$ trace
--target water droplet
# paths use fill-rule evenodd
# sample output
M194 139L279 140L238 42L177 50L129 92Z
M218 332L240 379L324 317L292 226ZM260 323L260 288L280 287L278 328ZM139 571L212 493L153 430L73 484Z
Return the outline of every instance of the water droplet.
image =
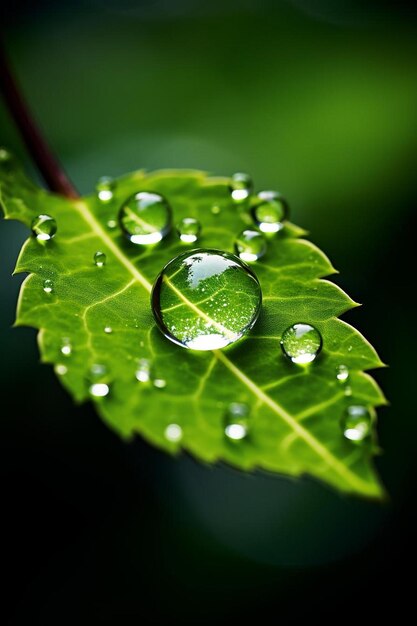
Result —
M225 418L225 433L228 438L232 440L240 440L245 438L248 433L248 428L249 406L243 403L231 403L228 408Z
M107 222L107 227L112 230L117 227L117 221L114 219L109 219Z
M72 352L72 347L69 338L63 338L62 340L60 352L65 356L70 356Z
M151 368L151 363L148 359L142 358L137 361L137 367L135 373L135 378L140 382L149 382L150 378Z
M108 176L102 176L98 181L96 185L96 189L98 197L101 202L106 203L110 202L113 198L113 193L115 186L115 182L113 178Z
M245 229L240 233L235 242L235 253L244 261L249 262L253 262L258 260L265 254L267 247L266 241L263 235L259 231L251 229Z
M284 221L287 219L289 210L286 200L277 192L273 191L262 191L257 196L257 201L252 210L252 216L256 224L263 233L275 233L282 229L284 225Z
M61 376L67 374L68 370L67 366L63 364L57 364L54 369L55 369L56 374L60 375Z
M48 294L52 293L54 285L53 286L53 281L50 279L45 279L43 283L43 288L44 292Z
M31 229L37 240L41 242L45 242L50 240L55 236L57 229L57 225L55 219L51 216L46 214L42 214L33 219L31 226Z
M89 392L91 396L97 398L101 398L105 397L109 394L110 390L109 382L108 377L108 371L106 366L102 364L93 364L90 369L88 378L89 388Z
M336 368L336 376L337 380L343 383L347 381L349 377L349 370L347 366L342 364Z
M177 227L178 233L181 240L186 243L194 243L198 238L200 234L201 230L201 225L199 221L192 217L185 217L180 222Z
M173 442L177 442L181 440L183 436L183 432L181 426L177 425L179 424L172 423L167 426L164 432L164 436L170 441Z
M322 338L318 330L314 327L308 324L302 323L296 323L285 330L282 335L281 342L281 347L284 353L293 363L302 364L313 362L320 352L322 347Z
M105 253L101 251L97 251L94 255L93 259L96 266L101 268L102 266L103 268L106 263L106 255Z
M154 379L153 381L153 385L157 388L161 389L165 388L167 384L165 379Z
M105 326L104 328L104 332L107 334L111 334L113 331L112 327L108 326Z
M217 205L213 205L211 208L211 212L213 215L217 215L220 214L221 210L221 208Z
M360 444L371 432L372 417L369 411L365 406L355 405L347 408L344 416L342 422L343 433L345 437L354 443Z
M124 234L132 243L142 245L154 244L160 241L169 233L171 226L171 218L172 212L168 203L164 197L158 194L144 191L145 192L139 192L130 197L120 209L118 217L120 226Z
M260 285L254 273L237 257L229 253L216 250L199 249L179 255L169 262L163 269L154 283L151 299L153 313L159 328L166 337L180 346L196 350L212 350L222 348L240 339L255 323L260 312L262 297Z
M350 385L346 385L344 391L344 395L348 397L352 395L352 389Z
M234 174L231 178L230 190L232 198L236 202L241 202L247 198L248 198L252 191L253 187L253 182L251 177L245 173L239 172Z
M352 344L351 346L350 344L347 349L349 353L350 352L351 352L353 348Z

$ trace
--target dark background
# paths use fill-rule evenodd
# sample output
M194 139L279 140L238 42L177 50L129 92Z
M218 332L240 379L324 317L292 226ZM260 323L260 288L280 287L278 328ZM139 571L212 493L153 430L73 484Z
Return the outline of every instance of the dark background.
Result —
M384 505L344 497L311 480L296 481L260 474L246 476L225 467L207 468L186 457L172 459L138 440L127 446L102 424L90 406L75 407L48 367L39 365L34 329L11 329L21 276L10 277L27 229L17 223L0 222L1 320L1 395L0 446L3 597L0 608L6 624L51 624L228 623L246 616L252 621L290 624L382 618L392 609L400 621L402 610L413 609L414 591L405 567L413 569L416 519L414 503L416 418L412 392L415 386L415 278L414 274L417 132L417 14L404 3L317 0L192 2L185 0L74 0L57 2L4 2L0 12L5 42L25 92L50 141L82 193L91 191L99 175L117 175L136 168L194 167L225 175L240 170L251 172L258 188L279 188L290 200L293 220L311 231L311 239L325 251L342 274L335 280L365 306L344 316L368 336L390 368L374 373L392 404L380 412L379 434L384 454L375 462L392 499ZM0 143L17 153L35 177L34 170L5 109L0 102Z

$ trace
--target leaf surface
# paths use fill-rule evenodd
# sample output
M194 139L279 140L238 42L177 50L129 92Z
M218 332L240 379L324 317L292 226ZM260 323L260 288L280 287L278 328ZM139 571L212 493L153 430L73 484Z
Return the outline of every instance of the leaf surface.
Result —
M150 308L150 294L153 282L167 261L197 245L183 245L174 229L164 241L149 247L132 245L114 223L119 206L136 191L152 191L164 195L172 206L175 224L185 217L197 217L203 226L197 246L233 252L236 236L251 220L248 210L236 206L229 193L230 179L210 177L198 171L177 171L137 172L118 179L112 200L104 203L95 195L74 201L51 194L31 183L13 161L0 164L0 201L5 217L30 225L34 217L47 213L55 218L59 229L53 240L41 245L32 234L24 244L15 271L29 273L21 288L16 324L37 327L42 362L53 364L62 382L78 403L90 398L91 368L105 366L105 381L110 391L106 397L92 397L104 422L126 439L138 433L157 446L173 454L182 448L205 462L224 461L245 471L257 468L294 476L309 474L342 491L370 497L382 497L383 489L371 463L377 447L375 433L365 445L356 445L344 438L340 422L348 404L366 405L371 411L386 400L375 382L365 371L383 365L375 351L360 333L337 317L356 305L339 287L323 278L335 272L325 254L303 237L305 231L288 222L280 233L268 239L267 255L251 266L261 284L263 299L261 314L255 326L244 339L224 349L200 352L187 350L167 340L157 328ZM323 337L323 351L309 367L300 367L289 361L280 350L281 333L296 321L314 325ZM239 402L250 406L248 437L233 442L225 436L224 418L229 404ZM137 371L146 360L151 364L150 381L137 380ZM335 371L342 364L350 370L348 385L338 382ZM98 250L106 254L106 265L98 268L92 259ZM173 424L180 426L182 437L167 438L167 428ZM54 286L50 293L44 292L45 279Z

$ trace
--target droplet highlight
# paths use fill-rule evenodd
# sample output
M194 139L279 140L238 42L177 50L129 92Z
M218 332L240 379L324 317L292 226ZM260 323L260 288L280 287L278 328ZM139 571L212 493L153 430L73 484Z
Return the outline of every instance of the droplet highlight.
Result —
M321 335L317 329L309 324L301 323L296 323L287 328L282 335L280 344L283 352L293 363L300 364L306 364L315 360L322 348L322 339Z
M32 233L35 235L36 239L40 242L46 242L52 239L55 235L57 231L57 225L55 219L51 216L47 214L41 214L33 219L31 226Z
M250 330L256 322L261 308L262 296L259 282L252 270L235 255L217 250L199 249L182 254L176 257L165 266L154 283L151 298L152 311L159 329L169 340L183 347L195 350L212 350L222 348L238 340Z
M172 442L178 442L182 439L183 435L183 432L182 427L175 423L171 423L173 424L170 424L165 428L164 435L166 439Z
M262 191L257 196L256 202L251 211L253 219L258 228L264 233L275 233L279 231L283 228L285 220L288 218L289 210L287 202L278 192L272 191Z
M352 405L347 408L342 421L342 427L345 438L357 444L361 443L371 434L372 420L370 412L367 407L360 405Z
M105 326L104 328L104 332L107 334L112 334L113 330L112 327L108 326Z
M244 403L239 403L235 402L230 404L226 413L224 421L225 423L225 435L231 440L235 440L235 441L244 439L248 433L248 421L250 409L248 405Z
M153 380L153 384L156 388L160 389L164 389L166 387L167 383L165 379L160 379L158 378Z
M115 182L113 178L108 176L103 176L97 181L96 188L97 195L100 201L104 203L110 202L113 198L115 186Z
M161 195L156 193L143 191L135 194L129 198L121 208L118 216L119 224L126 238L133 243L139 245L146 245L158 243L168 234L171 228L171 221L172 213L171 208L166 199Z
M106 366L102 364L93 364L90 369L88 380L89 387L88 388L90 396L94 398L103 398L107 396L110 392L110 388L108 376L108 371Z
M247 199L252 192L253 188L253 182L251 176L245 173L241 172L237 172L231 177L231 181L230 188L231 195L234 201L239 203Z
M45 279L43 282L43 291L48 294L52 293L52 292L54 288L53 281L50 279Z
M57 375L62 376L67 374L68 370L67 366L63 364L57 364L54 369Z
M240 233L235 242L234 246L236 254L245 262L254 262L263 257L267 249L267 244L265 238L259 231L252 229L245 229Z
M192 243L196 242L200 235L201 231L201 226L200 222L196 219L192 217L184 217L179 223L177 227L178 234L181 240L185 243Z
M105 253L101 251L97 251L94 255L93 260L95 265L100 268L103 267L106 263L107 258Z

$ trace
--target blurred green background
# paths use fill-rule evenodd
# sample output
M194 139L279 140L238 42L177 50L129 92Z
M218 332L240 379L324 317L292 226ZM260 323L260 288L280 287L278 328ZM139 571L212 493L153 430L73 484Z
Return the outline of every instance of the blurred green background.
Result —
M379 434L384 454L375 461L392 498L384 505L346 498L309 479L294 481L262 474L244 475L225 467L207 468L184 456L173 460L138 440L127 446L105 428L89 406L75 407L48 367L39 365L34 329L11 329L21 277L10 277L27 229L15 223L0 222L1 309L0 314L2 407L0 454L6 546L3 563L8 580L2 605L9 624L75 624L86 618L90 624L183 623L228 623L243 616L266 622L265 611L272 609L274 623L321 622L357 616L357 598L367 601L360 616L381 617L391 605L397 612L408 607L402 565L410 561L416 518L413 502L417 426L410 392L415 384L415 346L413 289L417 137L417 12L402 2L365 3L351 0L264 0L193 2L185 0L94 0L7 2L0 9L5 42L25 93L53 147L81 192L90 192L100 175L117 175L136 168L191 167L227 175L239 170L251 172L257 188L277 188L290 200L293 221L311 230L311 239L327 253L341 273L335 280L365 306L344 316L368 337L391 368L375 373L392 405L380 412ZM0 102L0 143L17 153L33 176L37 176L5 108ZM403 584L401 603L393 591L395 579Z

